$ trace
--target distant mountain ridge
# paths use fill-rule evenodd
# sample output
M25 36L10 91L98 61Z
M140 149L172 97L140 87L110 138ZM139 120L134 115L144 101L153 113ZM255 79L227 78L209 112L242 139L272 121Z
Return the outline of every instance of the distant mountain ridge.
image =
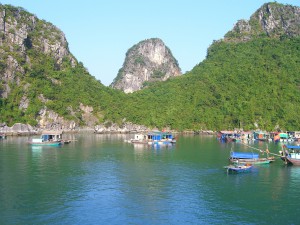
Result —
M146 86L147 86L147 83L155 81L164 81L171 77L173 77L181 75L181 70L176 59L174 57L168 47L166 47L162 40L158 38L152 38L140 42L132 47L127 51L125 60L123 66L119 71L117 76L111 85L113 88L122 90L126 93L131 93L135 91L140 90Z

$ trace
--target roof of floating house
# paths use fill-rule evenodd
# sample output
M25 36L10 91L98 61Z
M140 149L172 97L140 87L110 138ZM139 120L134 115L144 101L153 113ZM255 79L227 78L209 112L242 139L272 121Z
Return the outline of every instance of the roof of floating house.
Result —
M225 134L232 134L237 133L233 131L229 131L225 130L223 131L219 131L220 133Z
M56 131L44 130L46 131L42 131L42 135L61 135L62 133L62 131Z
M278 135L282 138L288 138L289 137L287 133L281 133Z
M249 159L255 159L259 158L259 154L258 153L246 152L231 152L230 155L231 158Z

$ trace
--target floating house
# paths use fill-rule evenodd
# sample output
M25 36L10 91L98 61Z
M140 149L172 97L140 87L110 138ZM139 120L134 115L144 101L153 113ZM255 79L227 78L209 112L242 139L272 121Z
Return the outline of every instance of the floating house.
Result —
M240 134L234 131L219 131L217 137L218 135L218 139L222 141L229 142L236 141L240 136Z
M289 137L288 133L279 133L280 141L281 142L287 142L289 138Z
M295 131L294 134L294 139L295 141L299 141L300 139L300 131Z
M130 143L134 143L149 144L171 144L176 143L176 140L170 132L165 132L156 131L146 134L136 134L134 138L129 140Z
M270 138L270 134L268 132L262 131L254 131L253 134L254 139L260 141L268 141Z
M60 131L43 131L41 137L39 138L33 138L29 143L33 145L48 145L57 146L62 144L65 142L62 139L62 132Z

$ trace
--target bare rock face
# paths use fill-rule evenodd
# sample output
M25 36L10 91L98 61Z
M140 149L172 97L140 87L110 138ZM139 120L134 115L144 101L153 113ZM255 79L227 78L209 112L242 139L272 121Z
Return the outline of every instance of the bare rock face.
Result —
M47 108L43 108L45 109L41 109L39 113L40 117L40 119L38 122L38 124L39 128L49 130L60 130L71 131L75 129L76 127L76 122L72 120L73 121L66 120L62 117L58 115L58 114L51 110L47 110Z
M147 82L160 81L164 81L171 77L177 76L181 75L181 70L176 59L173 56L169 48L165 46L162 40L155 38L142 41L132 47L127 51L125 61L117 76L111 85L113 88L122 90L126 93L131 93L140 90L146 86L147 86Z
M288 5L284 5L277 3L271 2L273 3L266 3L251 16L250 20L239 20L234 27L233 30L229 31L225 36L225 41L247 41L253 38L262 37L280 38L289 37L295 37L300 35L300 8L295 6Z

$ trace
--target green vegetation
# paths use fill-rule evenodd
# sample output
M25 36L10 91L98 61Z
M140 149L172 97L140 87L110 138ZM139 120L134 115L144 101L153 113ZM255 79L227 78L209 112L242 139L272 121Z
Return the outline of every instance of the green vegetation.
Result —
M99 122L106 120L118 120L113 112L107 114L108 109L118 103L126 95L104 86L93 77L89 75L80 62L76 67L72 68L69 63L63 63L63 68L58 69L56 62L53 58L33 49L32 49L27 51L28 56L32 59L30 69L24 65L27 71L22 78L22 85L19 86L14 83L9 84L11 91L7 99L2 99L0 111L1 116L0 121L4 121L11 125L16 122L29 122L34 125L39 112L45 105L47 108L56 112L67 119L73 119L82 125L81 118L70 112L70 108L75 112L80 112L79 105L81 104L91 106L94 108L96 114L105 115L103 118L99 118ZM30 101L29 108L26 110L19 109L19 104L23 95L26 95ZM42 95L47 101L45 104L39 100ZM30 84L26 91L24 88L25 84Z
M227 38L233 38L229 41L215 41L207 51L207 58L185 75L162 82L144 82L145 89L128 95L116 90L104 86L87 72L82 63L76 61L76 66L72 66L70 59L71 55L64 57L61 64L49 54L45 54L37 47L41 38L53 41L59 41L59 33L51 24L47 24L43 21L37 20L35 29L28 36L24 43L26 54L20 53L19 46L10 45L4 42L0 49L3 53L0 58L0 70L1 76L8 67L6 63L11 55L25 71L15 71L14 79L10 80L1 79L0 88L0 93L4 92L8 85L10 91L7 98L0 98L0 122L6 122L9 126L16 122L29 123L35 126L40 110L45 107L54 111L69 120L75 120L79 125L84 125L80 104L93 107L93 113L98 119L98 123L103 123L108 127L113 121L121 125L125 120L138 124L159 128L168 127L179 130L190 129L198 130L203 129L221 130L225 129L242 128L246 130L259 128L273 131L277 125L284 130L300 130L300 118L297 114L300 110L300 38L279 33L279 36L268 37L258 30L248 42L234 41L240 37L233 32L228 33ZM28 108L20 108L20 103L24 96L29 100ZM159 77L164 73L160 71L155 71L153 77ZM137 57L135 63L142 63L142 58ZM250 24L256 25L255 20L251 20ZM116 79L118 79L123 70L121 69ZM8 17L15 13L7 13ZM46 27L52 29L47 31Z
M298 65L300 61L300 38L280 40L266 39L257 39L250 42L239 43L216 42L208 49L207 58L190 72L184 76L161 83L152 84L146 89L128 96L129 102L122 112L127 119L137 123L159 127L170 126L176 129L231 129L236 128L255 129L255 123L262 129L274 130L277 124L283 129L294 130L300 129L300 118L296 116L300 108L300 92L299 88L300 76L300 69Z
M155 79L156 78L161 78L165 76L165 73L159 70L155 70L155 72L154 70L151 76L151 77Z
M138 55L138 57L137 55L134 61L135 66L136 65L141 64L139 65L144 65L145 64L144 59L142 55Z

